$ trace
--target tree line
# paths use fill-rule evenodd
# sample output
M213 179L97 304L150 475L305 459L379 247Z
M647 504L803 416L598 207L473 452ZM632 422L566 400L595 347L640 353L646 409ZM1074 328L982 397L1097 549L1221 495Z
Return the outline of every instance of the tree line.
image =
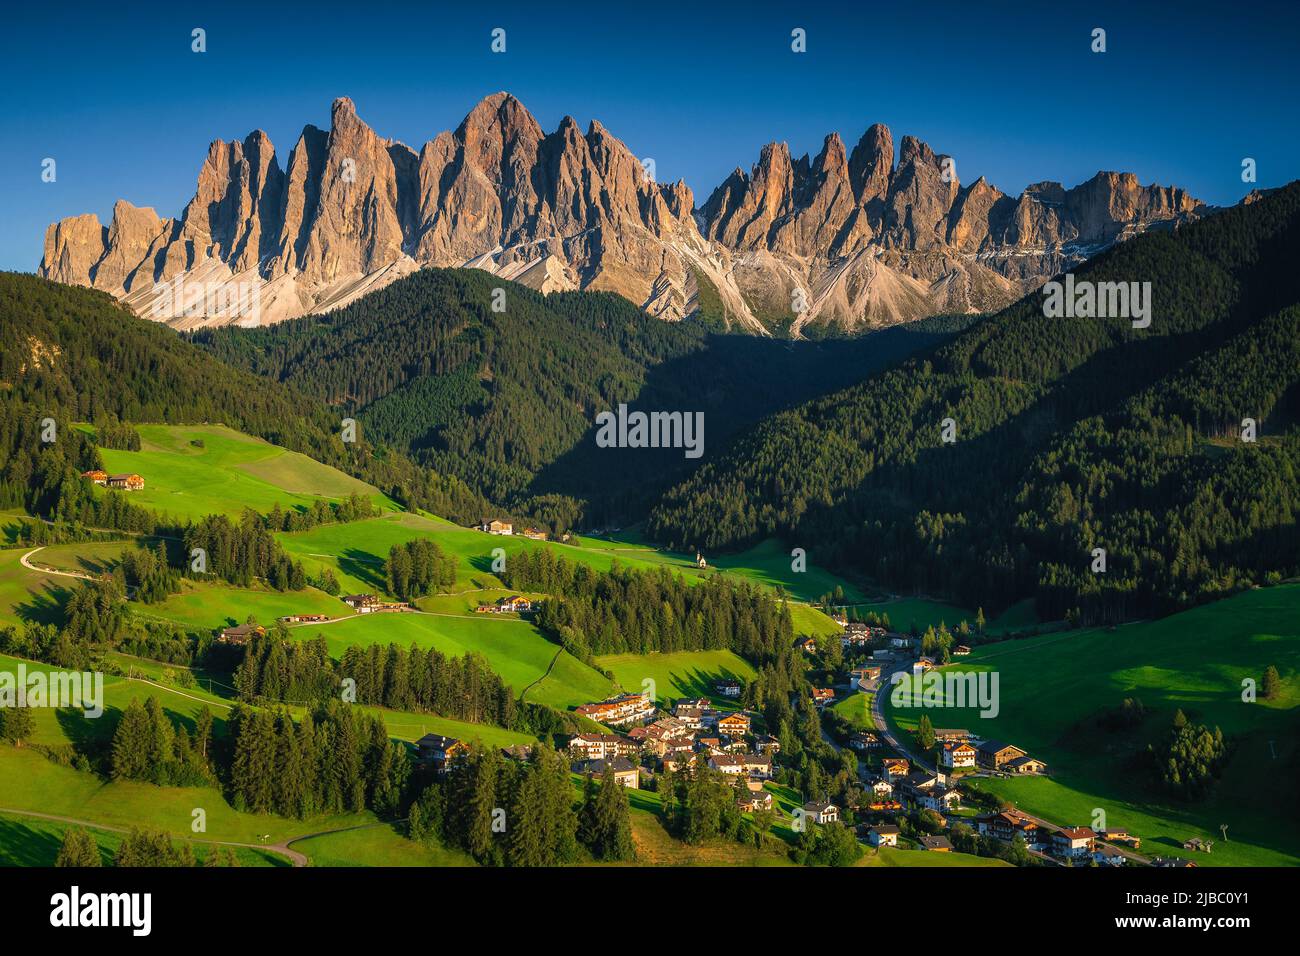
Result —
M385 563L385 569L388 591L403 601L412 601L416 598L447 589L456 581L456 558L447 554L433 541L426 538L416 538L406 543L393 545Z
M546 592L554 597L544 601L535 622L578 658L589 663L595 655L717 649L729 649L752 661L769 660L793 643L794 632L788 606L765 589L719 575L708 576L693 585L667 568L639 571L615 564L607 573L559 557L550 549L534 549L512 555L500 577L512 589Z
M608 770L599 781L588 774L580 801L576 800L566 759L545 743L535 746L528 760L505 759L497 749L473 745L467 754L454 760L444 778L431 783L410 808L409 835L414 841L439 843L466 851L482 864L505 866L554 866L581 860L584 849L594 859L605 861L631 860L635 855L627 792Z

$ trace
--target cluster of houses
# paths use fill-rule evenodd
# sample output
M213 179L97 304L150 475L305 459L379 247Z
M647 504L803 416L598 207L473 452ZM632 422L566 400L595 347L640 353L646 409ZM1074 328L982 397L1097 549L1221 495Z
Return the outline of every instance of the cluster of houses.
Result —
M1014 745L995 740L980 740L964 729L936 729L934 733L938 749L939 765L949 769L974 769L1007 774L1043 774L1047 772L1046 763L1029 755L1022 749Z
M872 641L883 641L888 633L885 627L877 626L871 626L861 622L853 621L843 623L844 632L841 636L841 646L845 649L864 649L870 645Z
M607 726L627 726L650 718L656 711L655 705L649 694L625 694L599 702L584 704L575 708L577 713Z
M298 624L323 623L331 620L330 615L316 614L293 614L279 617L278 621L285 624Z
M343 595L340 599L359 614L374 613L395 613L412 611L412 606L406 602L389 602L381 601L375 594L353 594L351 595Z
M1120 828L1097 830L1086 826L1057 828L1043 825L1014 808L972 819L972 824L978 832L1008 842L1020 836L1028 849L1078 864L1095 862L1100 865L1121 866L1126 863L1126 854L1120 847L1135 851L1140 847L1141 839Z
M82 477L90 480L94 484L118 490L133 491L143 490L145 486L145 480L141 475L134 473L109 474L102 470L94 469L82 473Z
M516 595L500 598L497 602L480 604L475 609L475 613L517 613L521 614L534 612L540 603L521 595Z
M681 772L704 766L731 779L738 790L737 805L742 811L751 812L773 808L772 796L762 785L774 776L774 756L781 748L776 737L754 733L750 716L742 712L723 713L714 709L709 698L677 700L671 714L630 729L626 734L606 733L576 733L566 745L576 773L603 774L608 767L623 786L639 787L643 765L647 772ZM724 680L717 683L716 692L723 695L734 682Z

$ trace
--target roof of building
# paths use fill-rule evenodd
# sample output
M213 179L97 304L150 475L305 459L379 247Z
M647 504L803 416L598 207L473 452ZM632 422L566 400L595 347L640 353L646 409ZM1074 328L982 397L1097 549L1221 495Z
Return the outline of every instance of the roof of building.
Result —
M607 767L616 773L624 773L637 770L636 766L626 757L619 756L609 759L594 759L580 762L573 767L574 771L580 773L589 773L599 775L603 774Z

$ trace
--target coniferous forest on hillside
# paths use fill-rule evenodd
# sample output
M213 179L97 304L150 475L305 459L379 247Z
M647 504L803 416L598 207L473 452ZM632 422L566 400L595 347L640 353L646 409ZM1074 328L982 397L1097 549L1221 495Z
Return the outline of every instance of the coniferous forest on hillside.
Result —
M1081 280L1151 282L1155 304L1150 328L1134 330L1127 319L1045 319L1036 294L890 371L770 418L662 497L647 522L650 536L676 548L739 549L775 534L831 565L900 589L943 592L960 601L997 608L1034 596L1041 618L1104 622L1161 614L1300 571L1300 276L1291 266L1300 250L1300 183L1167 234L1149 234L1117 246L1076 271ZM1095 548L1105 549L1106 572L1093 573ZM1256 423L1257 441L1242 441L1246 418ZM944 419L955 425L955 442L943 442Z

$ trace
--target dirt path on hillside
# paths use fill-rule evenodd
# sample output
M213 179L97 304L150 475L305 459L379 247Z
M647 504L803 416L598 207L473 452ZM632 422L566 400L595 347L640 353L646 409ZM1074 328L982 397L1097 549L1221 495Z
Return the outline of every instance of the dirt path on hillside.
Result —
M288 858L294 867L308 866L310 860L306 855L290 848L288 844L308 837L298 837L279 844L261 844L186 838L192 842L225 847L245 848L272 852ZM70 817L4 807L0 807L0 813L45 820L116 833L129 833L127 828ZM309 836L320 836L330 833L363 828L361 827L349 827L331 831L324 831Z

